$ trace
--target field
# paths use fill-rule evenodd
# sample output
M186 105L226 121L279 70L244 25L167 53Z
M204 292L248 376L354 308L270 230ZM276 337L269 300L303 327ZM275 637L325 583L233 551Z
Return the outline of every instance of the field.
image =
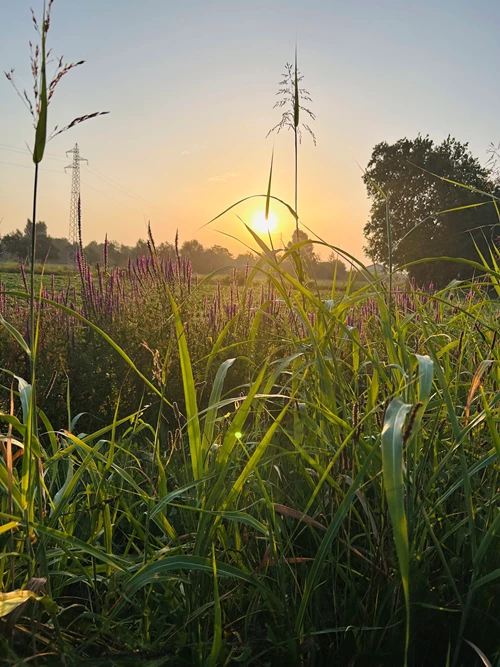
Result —
M435 292L397 286L389 298L387 282L368 282L359 287L331 284L329 298L311 282L300 282L269 254L263 254L256 268L224 285L202 285L190 273L189 263L143 258L127 270L85 271L70 291L48 284L39 314L38 436L29 435L29 384L12 376L27 359L6 328L0 341L4 362L2 496L3 590L30 589L44 579L43 593L3 626L10 638L1 640L6 664L19 664L23 655L39 655L38 664L87 664L222 664L373 665L400 664L437 665L474 663L475 645L495 661L498 609L498 426L497 268L483 268L483 278ZM25 299L3 296L2 315L22 333L30 311Z

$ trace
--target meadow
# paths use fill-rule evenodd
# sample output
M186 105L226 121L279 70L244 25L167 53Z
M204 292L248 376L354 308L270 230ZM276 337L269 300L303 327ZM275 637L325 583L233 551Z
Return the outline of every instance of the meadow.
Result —
M279 251L243 223L240 234L257 259L255 265L237 269L232 275L195 276L186 256L159 257L150 228L147 253L120 269L109 265L107 253L96 267L87 262L80 239L76 272L61 276L37 275L33 261L19 272L3 272L0 290L0 582L0 660L2 665L181 666L255 665L381 667L388 665L452 667L500 666L499 467L500 374L499 345L500 250L492 243L489 253L461 261L473 278L453 281L442 288L395 282L389 209L386 205L389 276L375 278L355 259L323 240L301 240ZM52 83L46 77L51 0L37 29L41 46L32 52L35 103L33 221L37 221L38 173L47 141L47 108L59 80L75 66L59 61ZM318 284L309 276L304 258L309 246L339 255L365 277ZM298 137L299 101L297 61L288 68L292 107L283 117ZM272 195L272 163L267 194L260 198L267 218ZM36 258L36 225L32 225L30 258ZM295 206L284 204L299 228L296 188ZM78 117L59 133L101 114ZM434 257L432 262L457 262L457 258Z
M264 247L258 265L223 287L211 281L210 290L190 274L188 261L157 262L153 253L123 270L82 268L79 286L52 291L50 277L38 300L38 430L27 451L31 386L15 374L27 355L5 328L0 343L4 363L2 463L2 590L35 597L17 618L6 616L2 645L6 664L23 664L22 657L36 656L39 664L171 664L404 664L439 665L474 663L478 648L496 665L498 602L498 349L496 344L499 269L482 267L482 279L433 292L406 285L388 290L387 280L366 282L362 287L332 284L329 298L312 282L301 282L284 268L286 261ZM4 319L22 332L29 316L29 302L20 290L5 290L1 305ZM26 584L44 581L41 593L28 593Z

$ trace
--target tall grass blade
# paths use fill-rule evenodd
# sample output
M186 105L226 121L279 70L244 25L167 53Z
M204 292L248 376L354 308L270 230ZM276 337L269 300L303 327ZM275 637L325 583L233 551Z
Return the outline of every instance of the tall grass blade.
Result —
M403 403L400 399L393 399L386 411L382 433L382 464L384 485L398 559L404 593L406 608L405 666L408 661L408 656L410 625L409 552L409 547L407 523L405 508L403 468L403 431L406 417L412 409L411 405Z
M218 404L220 400L223 388L225 378L229 370L236 360L235 358L230 358L223 362L217 371L213 384L208 404L208 409L205 417L203 435L203 445L202 456L204 461L209 448L213 442L214 432L218 408Z
M274 146L273 148L271 160L269 176L268 187L266 196L265 211L265 220L267 221L269 217L270 202L271 198L272 175L273 171L274 151Z
M207 662L207 667L216 667L221 649L222 643L222 616L219 592L217 577L217 563L215 557L215 550L212 544L212 561L214 584L214 620L213 639L212 646L209 658Z

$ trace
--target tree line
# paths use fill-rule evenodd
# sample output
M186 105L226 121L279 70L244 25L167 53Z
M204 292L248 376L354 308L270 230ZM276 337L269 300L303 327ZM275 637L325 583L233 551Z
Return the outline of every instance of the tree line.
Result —
M225 247L218 245L206 247L196 240L189 240L176 247L175 243L163 242L157 246L157 252L160 258L165 257L175 258L177 254L181 257L190 259L194 273L206 275L226 267L235 267L254 266L257 257L250 252L234 255ZM84 247L85 260L92 266L99 262L102 264L106 246L109 266L125 267L129 261L149 254L149 249L146 241L139 239L133 247L115 241L91 242ZM50 236L46 222L36 222L37 243L36 248L36 261L64 265L72 262L76 251L67 238ZM18 229L0 238L0 262L13 261L27 264L29 260L32 228L32 222L28 220L23 231ZM317 279L331 279L336 269L338 280L346 280L348 271L344 263L332 254L326 261L322 261L311 245L301 246L300 254L309 275ZM299 230L298 237L296 231L286 247L290 247L293 243L308 240L307 234Z

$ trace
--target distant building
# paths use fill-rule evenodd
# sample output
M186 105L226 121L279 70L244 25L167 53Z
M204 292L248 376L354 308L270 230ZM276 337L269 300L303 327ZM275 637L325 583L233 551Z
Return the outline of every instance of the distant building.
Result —
M377 275L377 277L382 277L388 274L384 266L381 264L376 263L371 265L366 266L366 270L372 275Z

